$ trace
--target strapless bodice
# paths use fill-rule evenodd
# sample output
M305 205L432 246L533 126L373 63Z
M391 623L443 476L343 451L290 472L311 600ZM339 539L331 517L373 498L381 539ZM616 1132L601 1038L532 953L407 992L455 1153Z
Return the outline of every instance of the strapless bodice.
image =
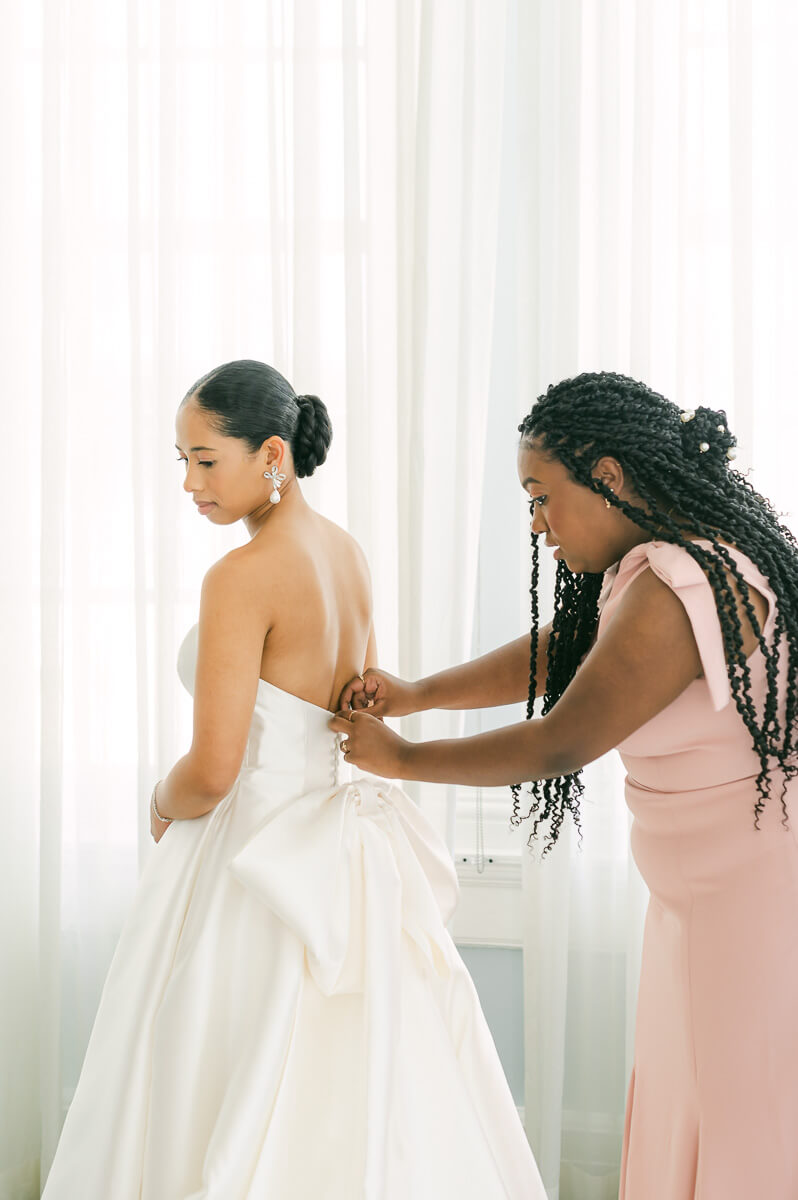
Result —
M299 793L340 783L341 771L349 771L342 762L338 736L328 728L332 712L279 688L260 678L241 771L267 770L282 794ZM198 629L196 623L187 633L178 651L177 666L179 678L193 697L196 664Z

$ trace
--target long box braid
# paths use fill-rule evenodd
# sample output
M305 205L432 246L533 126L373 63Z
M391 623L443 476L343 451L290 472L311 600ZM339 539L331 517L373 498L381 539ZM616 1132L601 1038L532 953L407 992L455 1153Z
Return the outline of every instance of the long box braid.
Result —
M523 442L536 441L546 453L560 461L577 481L601 495L654 538L681 545L702 568L713 590L722 632L731 692L760 761L754 808L755 828L770 794L772 773L781 775L782 822L787 825L786 782L798 773L798 542L769 503L732 464L736 444L723 411L701 406L686 412L642 383L614 372L584 373L548 387L519 427ZM542 713L548 713L569 685L595 636L603 574L573 574L561 559L557 565L553 619ZM569 775L531 782L529 810L521 815L520 784L513 786L513 824L533 817L530 846L541 825L548 826L544 855L555 845L566 811L571 812L580 835L579 802L583 789L580 770ZM760 569L778 598L772 647L765 642L750 599L749 587L723 541L737 546ZM766 667L767 691L762 712L758 712L751 693L751 675L743 650L743 633L727 569L737 583L745 611L761 647ZM649 511L623 500L591 474L591 467L604 455L616 457ZM531 718L538 683L535 678L538 637L538 540L533 533L531 660L527 717ZM779 670L786 655L786 695L779 697ZM685 538L684 527L711 543L711 550Z

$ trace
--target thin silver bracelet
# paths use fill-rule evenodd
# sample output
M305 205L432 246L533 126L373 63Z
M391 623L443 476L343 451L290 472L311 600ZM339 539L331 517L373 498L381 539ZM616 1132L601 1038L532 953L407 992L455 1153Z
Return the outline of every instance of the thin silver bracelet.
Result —
M163 823L171 823L172 818L167 818L161 815L158 809L156 801L156 793L158 784L162 781L158 780L154 786L151 798L151 808L158 820Z

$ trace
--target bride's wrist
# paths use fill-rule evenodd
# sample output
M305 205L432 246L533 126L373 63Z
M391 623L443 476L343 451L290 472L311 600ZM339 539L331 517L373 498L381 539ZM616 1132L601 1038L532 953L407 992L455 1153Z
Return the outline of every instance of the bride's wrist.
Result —
M157 802L157 791L159 784L163 781L159 780L154 786L151 796L150 806L152 812L158 821L159 821L163 824L169 824L174 819L162 814L159 810Z

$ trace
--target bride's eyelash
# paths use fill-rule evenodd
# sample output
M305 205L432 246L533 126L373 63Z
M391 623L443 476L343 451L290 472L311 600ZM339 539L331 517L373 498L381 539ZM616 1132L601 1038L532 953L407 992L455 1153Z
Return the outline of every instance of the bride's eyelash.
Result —
M537 504L539 505L549 498L545 495L532 497L531 502L533 506Z
M209 467L213 465L215 460L211 461L207 461L199 460L198 465L201 465ZM188 460L182 457L178 457L175 461L182 462L187 462Z

